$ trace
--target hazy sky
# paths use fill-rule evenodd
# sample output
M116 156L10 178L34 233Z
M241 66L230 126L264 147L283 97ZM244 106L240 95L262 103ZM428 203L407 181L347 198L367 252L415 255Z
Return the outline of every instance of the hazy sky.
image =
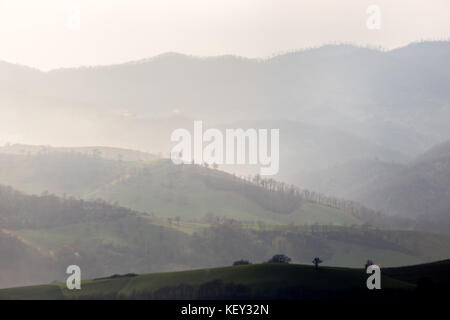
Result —
M450 37L450 0L312 0L308 1L290 0L0 0L0 59L44 69L85 65L110 64L145 58L169 51L198 55L234 54L251 57L265 57L275 53L339 41L376 45L392 48L422 39L441 39ZM366 13L368 6L374 4L381 8L381 30L368 30L366 22L370 15ZM80 16L78 25L78 8Z

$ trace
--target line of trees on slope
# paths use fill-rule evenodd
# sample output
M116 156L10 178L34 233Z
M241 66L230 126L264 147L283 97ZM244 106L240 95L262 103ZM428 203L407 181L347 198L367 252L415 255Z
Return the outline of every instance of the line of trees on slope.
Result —
M303 201L315 203L346 212L370 225L381 227L387 227L395 225L402 226L411 226L412 222L407 219L397 218L390 217L388 223L382 212L369 208L355 201L328 196L321 193L305 189L302 189L294 185L278 181L272 178L263 178L258 174L254 176L243 177L242 180L249 184L259 187L273 194L277 194L280 199L291 204L287 207L292 207L294 202L297 206ZM288 210L283 213L289 213Z
M76 223L102 221L129 216L137 216L137 212L115 205L110 204L102 200L90 201L85 201L80 199L59 197L45 192L40 196L30 195L26 195L9 187L0 185L0 227L11 229L30 229L54 227Z

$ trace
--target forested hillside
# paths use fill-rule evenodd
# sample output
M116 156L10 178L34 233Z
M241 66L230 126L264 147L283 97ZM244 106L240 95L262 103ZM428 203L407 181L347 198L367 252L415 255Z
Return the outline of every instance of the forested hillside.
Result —
M100 199L159 217L201 221L207 217L225 218L243 221L259 221L276 224L310 224L314 223L327 224L348 225L369 223L379 225L384 223L378 213L355 203L331 198L271 179L263 179L256 176L249 179L235 176L215 169L196 165L174 166L170 160L131 161L111 160L98 153L84 154L77 152L67 152L56 149L48 148L38 153L22 154L0 153L0 178L2 182L20 190L39 195L46 193L89 200Z
M4 186L0 190L0 235L2 240L0 244L0 266L2 270L1 287L30 284L46 283L65 278L65 268L72 263L82 267L84 277L101 277L116 273L174 271L227 265L242 258L257 262L267 261L275 253L284 252L296 262L310 263L312 257L320 256L326 265L343 266L361 266L369 257L385 266L404 265L446 258L450 249L450 237L413 231L384 230L363 226L344 227L323 225L299 226L277 226L272 224L243 222L223 218L197 223L174 219L164 219L133 211L99 201L93 202L81 200L60 198L52 195L28 196Z

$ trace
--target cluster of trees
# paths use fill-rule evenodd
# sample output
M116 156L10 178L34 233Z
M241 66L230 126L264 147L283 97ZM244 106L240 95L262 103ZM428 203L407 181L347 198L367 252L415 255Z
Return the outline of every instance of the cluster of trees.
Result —
M250 265L251 263L247 260L238 260L234 262L233 265L233 266L246 265Z
M291 262L291 258L283 254L277 254L273 256L267 263L285 263L287 264Z
M266 262L269 263L283 263L287 264L291 262L291 258L283 254L275 254L271 259ZM233 263L233 266L246 265L250 265L251 263L247 260L238 260ZM318 269L319 265L323 262L319 257L315 257L312 261L314 265L316 270ZM373 265L375 263L370 259L369 258L366 262L364 269L366 270L369 266Z
M284 254L277 254L267 261L267 263L278 263L289 264L292 260L291 258ZM247 265L252 264L247 260L238 260L233 263L233 266L243 265ZM318 269L319 264L323 262L319 257L315 257L312 262L315 266L316 270ZM367 263L372 262L369 259Z
M76 223L102 221L129 216L137 216L137 212L111 204L101 200L91 201L86 201L73 198L62 198L45 192L40 196L36 196L26 195L9 187L0 185L0 225L10 229L35 229L60 226Z
M291 258L283 254L276 254L270 259L265 263L280 263L289 264L292 260ZM242 259L234 262L233 261L233 266L248 265L249 265L252 263L247 260Z

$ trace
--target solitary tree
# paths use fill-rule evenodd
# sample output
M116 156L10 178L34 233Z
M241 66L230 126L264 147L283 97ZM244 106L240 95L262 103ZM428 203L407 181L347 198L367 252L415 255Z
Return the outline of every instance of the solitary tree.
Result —
M315 266L315 269L318 270L319 264L323 262L319 257L315 257L312 262Z
M283 254L276 254L278 255L274 255L268 262L269 263L284 263L288 264L291 260L292 259Z

